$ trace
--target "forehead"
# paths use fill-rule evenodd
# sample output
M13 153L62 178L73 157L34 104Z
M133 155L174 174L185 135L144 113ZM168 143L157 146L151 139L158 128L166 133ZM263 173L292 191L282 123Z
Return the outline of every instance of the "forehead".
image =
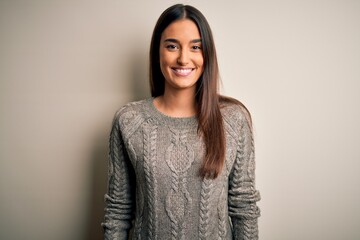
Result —
M165 29L162 34L162 39L171 38L179 39L180 40L184 40L188 39L189 40L197 39L201 38L199 30L197 26L192 20L188 19L182 19L173 22L166 28Z

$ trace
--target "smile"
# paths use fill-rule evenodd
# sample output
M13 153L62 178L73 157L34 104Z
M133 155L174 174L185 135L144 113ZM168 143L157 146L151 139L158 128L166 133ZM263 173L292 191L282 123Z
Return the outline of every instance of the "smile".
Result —
M191 74L194 69L195 68L172 68L173 71L176 75L181 76L187 76Z

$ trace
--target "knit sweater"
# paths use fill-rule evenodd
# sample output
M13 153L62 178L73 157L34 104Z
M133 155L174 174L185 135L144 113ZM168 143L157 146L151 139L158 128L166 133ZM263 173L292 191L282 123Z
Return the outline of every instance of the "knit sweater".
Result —
M256 203L260 198L259 192L255 188L255 174L254 149L252 133L245 114L241 107L233 104L221 109L224 125L226 141L226 157L224 167L216 179L202 179L199 175L199 171L205 151L203 142L197 131L198 122L196 117L178 118L167 116L160 112L153 104L153 98L130 103L121 108L115 115L110 136L108 192L105 196L106 205L104 221L102 225L105 231L105 239L128 239L132 227L132 239L151 240L203 240L258 239L258 231L257 218L261 215Z

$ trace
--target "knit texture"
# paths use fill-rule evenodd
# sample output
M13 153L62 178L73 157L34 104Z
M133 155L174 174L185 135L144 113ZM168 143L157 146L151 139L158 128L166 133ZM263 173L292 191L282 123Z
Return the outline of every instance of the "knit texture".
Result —
M197 131L197 117L177 118L167 116L158 111L153 104L153 97L145 100L130 103L121 108L115 115L110 135L109 148L108 192L105 196L106 205L103 226L105 239L118 239L125 240L129 239L129 232L132 227L132 239L153 240L241 240L258 239L258 227L257 220L261 212L255 203L261 199L259 193L255 188L255 176L254 145L252 133L244 113L240 106L234 105L225 106L222 110L226 140L226 162L220 175L215 179L202 179L199 175L199 171L205 151L203 142Z

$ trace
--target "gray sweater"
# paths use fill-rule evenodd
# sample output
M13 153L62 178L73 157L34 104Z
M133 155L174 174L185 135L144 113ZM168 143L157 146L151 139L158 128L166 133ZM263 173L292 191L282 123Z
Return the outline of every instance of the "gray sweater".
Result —
M105 197L106 204L104 221L102 225L105 231L105 239L120 239L125 240L129 238L129 231L133 227L132 239L150 240L154 239L163 240L177 239L186 240L203 240L258 239L258 229L257 218L261 215L256 203L260 198L259 192L255 188L255 174L254 149L252 132L244 113L240 106L232 105L222 108L222 112L226 138L226 162L220 175L214 180L200 178L198 174L204 153L204 146L197 132L197 117L177 118L167 116L158 111L153 104L153 98L140 101L130 103L121 108L115 115L110 136L109 168L108 191Z

